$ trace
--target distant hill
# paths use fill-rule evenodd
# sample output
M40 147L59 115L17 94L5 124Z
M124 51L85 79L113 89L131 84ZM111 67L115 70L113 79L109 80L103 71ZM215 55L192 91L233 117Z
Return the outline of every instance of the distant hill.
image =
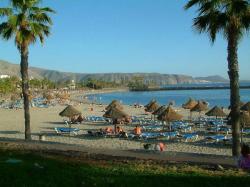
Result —
M211 83L218 82L227 82L229 81L220 76L199 77L195 78L191 76L187 75L167 74L151 73L102 73L94 74L78 73L62 72L53 70L41 69L43 68L29 67L29 73L30 77L41 79L46 78L50 80L55 82L59 81L74 80L78 82L86 80L90 78L92 79L101 80L109 82L122 83L127 83L136 77L143 77L145 83L154 83L159 85L174 84L187 84L196 83L213 82ZM0 60L0 75L5 75L16 76L20 77L20 69L19 65Z
M230 81L220 76L216 75L214 76L200 77L196 77L195 79L197 80L207 82L205 81L212 82L216 82L225 83Z

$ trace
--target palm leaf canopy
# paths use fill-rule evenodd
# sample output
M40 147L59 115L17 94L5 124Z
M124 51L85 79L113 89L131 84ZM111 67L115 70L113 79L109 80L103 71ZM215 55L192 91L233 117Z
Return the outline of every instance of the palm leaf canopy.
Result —
M24 46L28 46L30 44L35 43L38 38L42 44L44 42L44 38L50 34L50 26L52 25L52 21L48 14L49 13L54 13L54 10L47 7L40 8L39 5L42 0L10 0L11 4L9 8L0 8L0 17L5 17L4 21L0 25L0 34L2 38L8 40L13 37L17 46L19 50Z
M171 107L172 106L168 106L158 117L157 119L163 121L171 122L172 121L180 120L184 117L183 116L174 111Z
M151 114L155 115L159 115L167 108L165 107L167 106L163 105L161 106Z
M207 104L206 106L205 102L199 101L198 102L190 111L193 112L200 112L208 110L207 109Z
M152 103L150 104L152 105L150 105L146 108L145 109L146 112L153 112L159 108L159 106L156 101Z
M247 102L247 103L243 105L240 109L246 111L250 112L250 102Z
M184 104L181 106L185 109L191 109L196 105L197 105L198 102L195 100L191 98L189 98L189 100Z
M222 117L226 116L226 115L222 109L220 107L216 106L214 107L205 114L205 115L210 116Z
M71 105L68 105L63 111L59 113L60 116L65 117L71 117L79 115L81 115L81 112L79 111Z
M114 100L104 109L109 110L112 108L116 108L120 110L123 110L123 106L122 105L119 101L115 100Z
M106 111L104 115L103 116L103 117L110 118L118 120L118 119L122 119L129 118L129 115L123 111L120 110L116 108L111 108L107 111Z
M208 33L212 42L214 42L216 38L216 33L222 32L224 36L228 39L230 34L234 33L237 39L241 38L244 32L249 30L250 24L250 4L249 0L189 0L187 4L185 5L185 9L188 9L192 7L198 7L198 16L194 20L193 27L201 33L204 32Z

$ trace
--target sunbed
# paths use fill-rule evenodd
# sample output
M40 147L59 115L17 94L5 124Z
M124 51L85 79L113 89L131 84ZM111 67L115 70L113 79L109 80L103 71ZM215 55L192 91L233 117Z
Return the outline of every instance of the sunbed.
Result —
M217 142L229 140L227 137L228 136L220 135L215 135L211 136L207 136L206 139L207 140L211 140Z
M185 141L186 142L190 140L197 140L198 138L198 134L194 133L190 133L186 134L180 135Z
M76 128L68 128L60 127L56 127L55 130L57 134L62 134L69 133L67 134L74 133L72 134L77 135L80 129Z

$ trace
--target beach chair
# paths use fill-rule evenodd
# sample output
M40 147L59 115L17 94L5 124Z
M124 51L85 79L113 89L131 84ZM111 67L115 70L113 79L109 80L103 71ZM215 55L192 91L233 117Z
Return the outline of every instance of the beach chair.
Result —
M190 133L186 134L180 135L183 140L184 138L185 142L186 142L194 140L197 140L199 136L197 135L199 134L193 133Z
M212 141L213 142L217 142L217 143L222 141L226 141L230 140L226 137L228 136L220 135L215 135L211 136L207 136L205 139L211 142Z
M57 127L55 128L54 128L57 134L66 134L66 133L70 135L70 133L73 133L74 135L78 135L78 132L81 130L77 128L69 128Z
M154 139L158 138L162 136L162 134L157 132L144 132L140 134L142 135L138 136L143 139L147 139L145 140L150 139Z

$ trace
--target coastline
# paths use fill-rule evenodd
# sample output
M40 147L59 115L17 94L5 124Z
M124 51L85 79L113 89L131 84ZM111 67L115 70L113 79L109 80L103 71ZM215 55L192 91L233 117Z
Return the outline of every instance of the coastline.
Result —
M71 99L69 100L83 103L87 103L89 104L93 102L88 99L89 94L90 95L101 94L107 93L120 92L126 92L130 90L127 88L105 88L103 89L97 90L91 89L93 90L88 90L80 91L77 93L72 93L71 95Z

